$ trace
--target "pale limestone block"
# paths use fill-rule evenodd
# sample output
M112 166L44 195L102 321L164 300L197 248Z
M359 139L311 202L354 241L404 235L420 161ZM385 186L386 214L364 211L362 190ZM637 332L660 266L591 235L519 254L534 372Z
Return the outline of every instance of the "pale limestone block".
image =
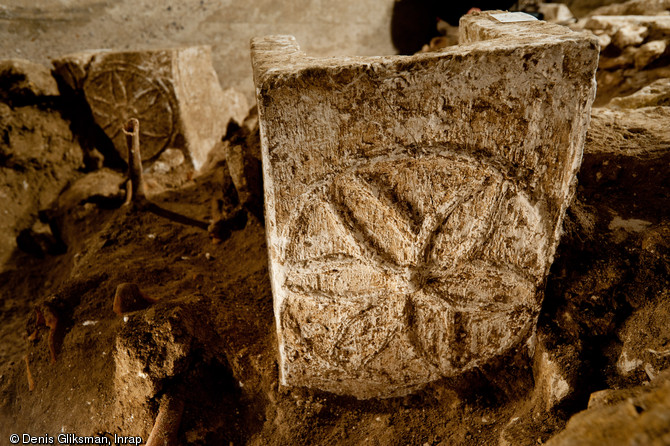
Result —
M596 32L596 35L602 52L602 50L603 50L611 43L612 39L610 35L606 33L601 31L600 33Z
M594 16L590 17L583 22L583 28L593 30L605 30L612 36L621 28L628 26L646 27L652 39L657 39L663 36L670 35L670 16L624 15L619 16Z
M243 95L231 89L223 91L212 65L210 46L195 46L178 48L138 51L119 51L97 50L68 55L53 61L56 72L70 88L82 92L89 105L95 121L113 142L115 148L123 158L127 160L127 148L122 126L131 116L140 119L140 137L143 160L154 160L166 147L176 147L185 150L195 168L199 169L205 161L209 152L225 134L228 123L232 119L241 125L248 111L248 105Z
M667 445L670 437L670 423L668 423L668 414L670 410L670 372L666 371L642 386L617 390L607 389L592 395L593 403L589 402L589 408L572 416L565 427L565 429L545 443L548 446L566 446L643 445L656 446Z
M654 40L646 43L640 46L636 52L634 57L635 63L635 67L638 69L643 69L664 54L667 48L668 42L664 40Z
M554 256L566 208L573 194L594 95L598 48L596 37L540 21L501 23L485 12L461 19L461 45L416 56L308 58L290 35L253 39L252 51L261 133L268 246L278 340L281 385L312 387L362 398L405 395L430 382L475 368L529 340L542 302L542 286Z
M646 26L634 25L626 25L618 29L612 37L612 43L622 50L628 46L635 46L640 44L643 42L649 31Z
M670 0L629 0L622 3L618 3L600 7L590 12L589 15L598 16L610 16L633 15L644 15L651 16L670 15Z
M562 3L541 3L539 6L539 12L544 16L544 20L555 23L570 23L576 20L574 16L568 7L568 6Z
M649 85L628 96L613 98L608 105L613 108L632 109L647 107L667 106L670 105L670 79L664 78L655 81Z

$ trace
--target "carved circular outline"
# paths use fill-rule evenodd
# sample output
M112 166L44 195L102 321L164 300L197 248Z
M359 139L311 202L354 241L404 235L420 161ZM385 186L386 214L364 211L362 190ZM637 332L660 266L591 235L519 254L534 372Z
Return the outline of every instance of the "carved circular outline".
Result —
M532 293L521 293L517 302L471 302L466 310L458 307L466 300L431 286L423 285L418 291L391 293L415 311L435 311L438 306L449 310L451 319L457 316L474 319L473 327L465 327L463 334L472 338L478 330L494 320L498 320L503 328L504 335L481 357L472 356L464 341L443 344L427 342L420 332L425 329L446 337L457 328L456 320L436 320L429 326L406 326L410 334L410 342L427 366L434 368L441 376L452 376L470 369L507 351L516 344L532 325L537 312L532 309ZM377 349L359 357L356 364L348 364L349 357L341 357L333 346L325 352L312 351L325 364L355 374L384 349L398 329L397 324L391 324L391 328L383 329L373 338L366 342ZM358 333L350 326L365 318L372 308L366 307L344 317L330 342L338 344L359 340L370 333L362 331ZM307 203L343 200L333 195L333 190L323 191L318 189L306 193L299 199L302 203L292 212L291 222L287 226L295 230L297 222L308 209ZM389 273L402 266L379 252L380 248L364 240L358 240L361 250L373 258L378 267ZM435 210L440 216L425 234L417 234L417 238L429 238L442 229L448 215L474 199L472 192L470 197L450 204L449 209ZM461 268L450 274L443 268L439 268L431 273L431 282L446 285L455 280L465 271ZM352 168L337 175L333 181L337 183L337 178L346 178L345 184L360 188L351 178L361 178L368 168L368 164ZM424 260L406 267L416 272L429 267L429 260ZM481 264L507 275L516 276L516 271L500 269L495 264ZM374 309L376 317L383 313L389 321L394 321L391 313L379 307ZM527 277L517 276L519 282L530 290L535 287ZM488 228L491 224L495 212L490 208L490 213L480 223ZM373 307L392 296L373 296L374 293L367 296L374 301ZM487 167L492 173L498 173L502 185L504 176L492 164ZM319 287L315 291L322 296L330 296L329 292ZM315 268L321 259L310 259L310 269ZM311 272L295 270L293 274L310 276ZM472 191L483 190L484 185L472 186ZM412 158L391 161L396 164L401 164ZM363 260L355 258L345 260L354 264ZM286 278L283 286L287 287L291 278L290 273ZM293 231L289 229L288 238L293 239ZM339 214L346 219L347 211ZM350 223L344 227L352 228L354 224ZM315 343L323 343L324 339L319 339ZM405 280L399 275L400 283ZM426 244L426 249L434 249Z
M142 160L148 160L158 155L172 142L175 136L177 125L177 119L174 102L168 88L161 82L151 78L147 71L135 65L126 63L108 63L96 70L87 77L83 90L92 112L94 120L111 140L122 158L127 161L128 157L125 139L122 128L127 120L134 117L140 120L140 136ZM110 101L96 94L100 87L103 77L109 77L108 88L115 102ZM128 92L128 85L137 85L137 81L131 83L127 81L131 76L140 79L140 85L147 87L142 89L134 88ZM154 98L141 106L138 100L152 94ZM159 126L151 125L152 119L161 118ZM150 119L142 119L145 115L150 115ZM156 132L156 128L166 130ZM130 96L134 100L127 100Z

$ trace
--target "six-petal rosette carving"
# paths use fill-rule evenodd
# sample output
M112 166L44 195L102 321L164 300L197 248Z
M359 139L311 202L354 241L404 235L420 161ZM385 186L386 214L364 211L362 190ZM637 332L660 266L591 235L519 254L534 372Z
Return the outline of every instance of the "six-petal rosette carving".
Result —
M367 368L384 368L391 382L401 381L404 368L421 366L428 374L445 377L469 369L507 350L526 334L536 315L538 274L544 265L536 265L540 246L514 242L531 238L542 240L548 237L535 208L519 185L511 180L504 165L445 150L433 155L367 162L339 174L302 195L286 227L285 244L286 272L283 285L286 291L281 317L285 337L291 338L283 344L288 360L296 359L292 373L309 373L303 365L318 361L320 370L330 369L355 379L365 379ZM404 357L395 357L392 368L386 362L385 352L392 343L406 343L407 347ZM502 221L516 221L513 235L497 224Z

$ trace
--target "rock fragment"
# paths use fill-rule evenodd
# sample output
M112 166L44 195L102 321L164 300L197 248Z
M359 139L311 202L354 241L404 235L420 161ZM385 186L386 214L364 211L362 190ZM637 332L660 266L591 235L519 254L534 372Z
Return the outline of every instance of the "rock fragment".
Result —
M604 49L611 43L612 39L611 36L603 32L596 34L599 43L602 51Z
M641 15L622 15L620 16L593 16L586 19L582 24L583 28L591 30L605 30L611 35L616 34L621 28L627 28L628 32L624 32L625 35L631 33L635 35L646 32L653 37L667 33L670 29L670 15L651 16ZM645 31L641 28L647 28Z
M670 424L667 417L670 412L670 376L667 372L653 381L650 386L616 391L609 389L605 395L594 395L588 409L573 416L568 423L565 430L547 442L547 446L557 446L580 445L589 446L635 444L644 445L665 445L670 437Z
M591 31L598 36L602 49L597 77L598 85L598 96L594 105L604 105L610 100L615 97L628 95L659 79L670 77L670 53L668 53L668 43L670 39L670 15L597 15L581 20L574 28Z
M665 53L668 43L666 40L654 40L641 45L634 57L635 65L636 69L642 69L647 67L651 63L660 57Z
M636 25L626 25L618 29L614 34L612 38L612 43L619 48L622 49L632 45L638 45L642 43L649 31L647 27Z
M490 13L468 15L461 20L459 45L440 52L407 57L316 59L305 56L291 36L276 36L253 40L252 49L262 142L268 242L280 354L280 376L282 385L313 387L363 398L405 395L432 381L473 369L528 339L543 299L539 289L551 265L567 204L573 194L593 97L598 48L596 38L541 21L503 23Z
M604 57L599 60L599 69L603 70L624 68L632 66L635 62L635 56L638 50L632 47L628 47L623 50L619 56L611 58Z
M579 368L578 352L571 346L563 346L561 350L550 350L544 342L539 342L536 347L534 364L535 386L534 399L539 408L545 411L549 411L567 399L573 394L577 384L577 375Z
M0 60L0 101L6 101L33 102L37 99L58 96L59 92L57 84L50 71L47 67L30 61L19 59L11 59L9 60Z
M574 16L568 7L568 6L562 3L542 3L538 6L539 12L543 15L543 19L550 22L563 24L570 23L576 20Z
M180 166L185 160L183 152L177 149L169 148L163 151L155 163L150 167L153 172L163 173L167 173L176 168Z
M604 6L591 11L589 15L596 16L601 16L608 15L612 16L629 15L659 15L663 14L668 15L670 12L670 0L630 0L623 3Z
M127 149L122 128L129 118L136 118L141 121L142 160L154 160L166 147L178 147L185 150L195 168L199 169L206 159L209 152L225 133L230 119L241 124L248 111L246 100L242 94L231 89L223 91L211 63L211 49L205 46L139 51L91 51L69 55L53 61L56 74L72 89L84 95L95 121L112 141L120 156L127 160Z

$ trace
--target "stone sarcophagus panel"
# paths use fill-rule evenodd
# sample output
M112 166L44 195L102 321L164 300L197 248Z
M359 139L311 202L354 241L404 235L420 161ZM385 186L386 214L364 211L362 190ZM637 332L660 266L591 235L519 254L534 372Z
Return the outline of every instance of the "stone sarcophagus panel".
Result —
M268 246L279 347L281 384L306 386L362 398L405 395L430 382L475 368L530 338L541 305L543 284L557 248L562 220L574 190L594 94L598 49L595 38L543 22L503 22L488 12L461 19L461 45L442 52L410 56L314 59L303 54L292 36L271 36L251 41L262 141Z
M199 169L204 163L210 150L225 134L228 123L232 119L241 124L248 111L247 101L243 95L232 89L222 90L212 64L211 49L208 45L173 48L129 51L93 50L67 55L53 61L55 72L67 86L82 95L88 104L94 121L110 139L119 155L127 161L127 146L122 127L130 117L140 119L140 133L143 160L154 160L165 148L174 147L185 150L195 168Z

